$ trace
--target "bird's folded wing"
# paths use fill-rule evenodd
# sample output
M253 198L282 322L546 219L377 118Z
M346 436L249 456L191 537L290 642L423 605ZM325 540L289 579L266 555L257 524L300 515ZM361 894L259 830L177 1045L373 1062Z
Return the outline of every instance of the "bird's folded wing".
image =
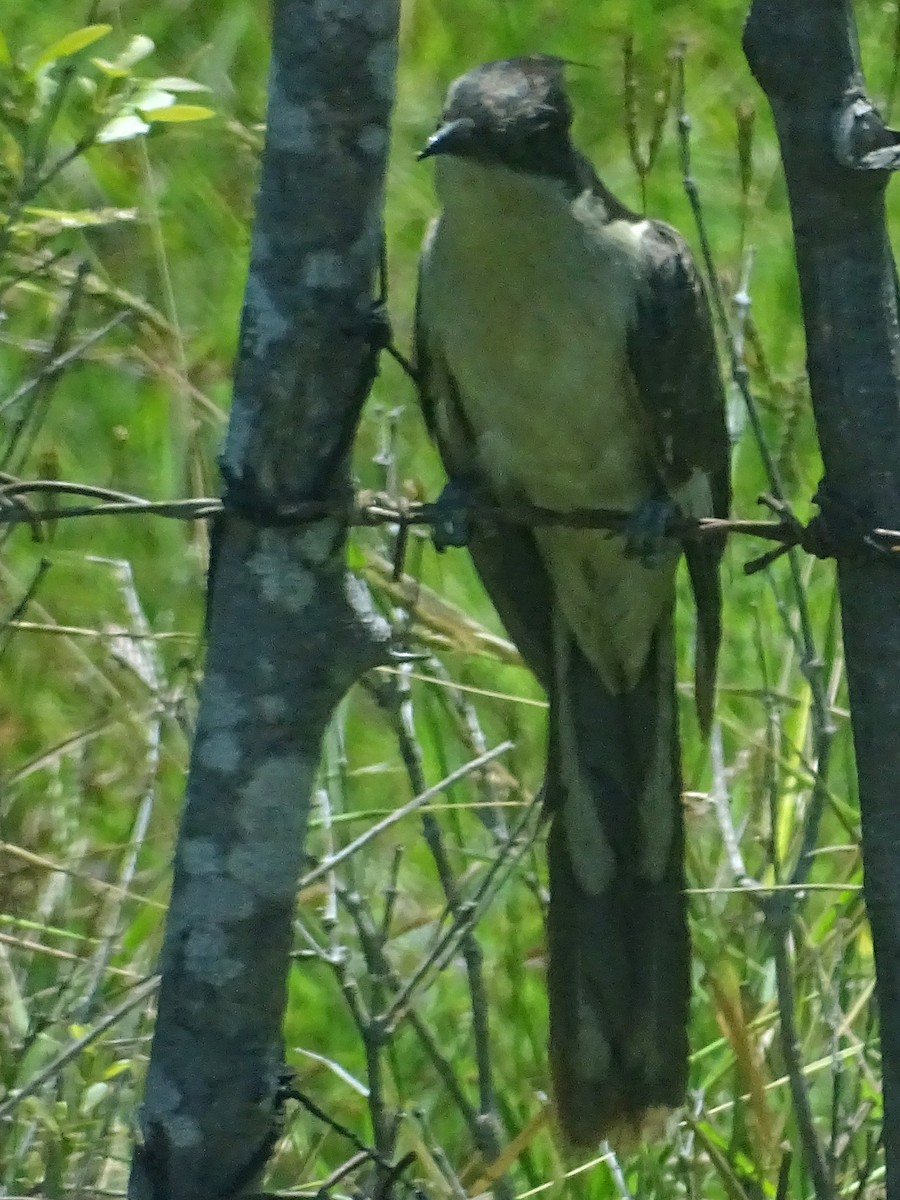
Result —
M524 526L490 521L475 521L468 545L475 566L507 632L548 694L553 687L552 585L531 530ZM457 384L431 331L426 327L417 304L414 338L414 360L421 403L429 432L436 441L449 477L474 483L479 498L488 505L498 504L487 478L479 471L474 436L466 417Z
M730 452L723 391L711 318L703 285L686 243L674 229L660 222L648 221L643 239L644 285L638 296L637 315L628 337L629 362L652 441L657 469L670 494L679 501L686 515L727 517L730 503ZM698 627L697 660L697 708L702 728L709 728L721 625L720 620L721 597L718 570L724 542L718 539L686 540L685 551L697 607Z

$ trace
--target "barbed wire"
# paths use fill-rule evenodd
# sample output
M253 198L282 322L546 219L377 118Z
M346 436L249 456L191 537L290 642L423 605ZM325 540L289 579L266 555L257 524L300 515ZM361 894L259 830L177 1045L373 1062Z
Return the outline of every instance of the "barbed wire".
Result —
M228 506L217 497L156 501L108 488L54 479L24 480L0 473L0 527L27 523L35 540L44 541L43 526L65 520L104 516L151 516L184 521L209 520L225 512ZM820 559L863 553L900 563L900 531L881 528L861 528L857 519L849 529L843 521L838 532L822 513L804 525L783 502L764 494L758 500L774 514L774 520L675 516L667 523L665 534L683 540L701 540L739 534L776 542L778 546L744 565L745 574L757 573L795 545ZM400 526L403 531L416 527L431 528L444 523L446 514L438 503L410 499L362 489L347 500L308 501L280 508L272 514L271 524L302 526L331 516L352 527ZM475 500L462 506L468 514L515 526L599 529L613 534L628 534L634 517L629 511L601 508L580 508L564 511L529 504L499 505ZM91 500L89 504L59 505L58 498L66 496Z

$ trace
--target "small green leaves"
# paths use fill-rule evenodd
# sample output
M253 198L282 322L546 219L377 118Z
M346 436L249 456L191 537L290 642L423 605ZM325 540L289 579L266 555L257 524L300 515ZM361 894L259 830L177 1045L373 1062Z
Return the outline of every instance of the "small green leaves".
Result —
M176 123L206 120L216 115L214 111L206 106L183 104L175 104L166 108L161 108L146 115L151 122Z
M39 54L32 66L32 74L36 74L40 69L61 59L68 58L98 41L111 32L112 26L108 24L92 24L76 30L57 40Z
M150 38L143 35L135 35L129 42L123 51L112 60L97 57L92 59L92 64L108 78L113 79L122 79L128 77L131 73L131 69L139 62L151 54L155 48L155 44Z
M148 133L153 124L194 122L215 117L215 111L205 106L177 103L174 93L151 86L137 94L128 104L127 109L104 125L97 137L97 142L106 143L129 140Z

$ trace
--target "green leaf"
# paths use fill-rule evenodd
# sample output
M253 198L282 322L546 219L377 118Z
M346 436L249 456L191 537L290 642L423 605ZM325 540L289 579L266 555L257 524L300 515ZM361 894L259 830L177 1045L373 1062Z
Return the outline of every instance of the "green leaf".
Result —
M88 1115L105 1099L109 1092L109 1087L107 1083L99 1081L88 1086L82 1095L81 1108L82 1115Z
M128 76L128 71L124 68L119 66L115 63L99 57L93 57L90 62L102 73L108 77L119 79Z
M96 42L111 32L112 26L108 24L93 24L81 28L70 33L53 43L42 52L35 61L32 68L32 74L36 73L40 68L48 64L75 54Z
M109 143L130 140L147 133L150 126L136 114L132 113L116 117L105 125L99 132L96 140L100 143Z
M8 66L12 65L12 59L7 42L1 30L0 33L0 66Z
M217 115L214 110L204 106L196 105L176 104L171 107L152 112L147 114L149 120L155 123L158 122L177 123L207 120Z

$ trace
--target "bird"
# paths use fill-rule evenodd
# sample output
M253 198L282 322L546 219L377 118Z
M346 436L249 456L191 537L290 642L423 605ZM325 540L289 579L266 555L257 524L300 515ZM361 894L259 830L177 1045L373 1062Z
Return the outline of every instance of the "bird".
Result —
M634 212L616 198L573 144L565 59L535 54L478 65L451 83L437 128L418 156L433 161L440 213L426 233L420 259L414 326L413 365L424 417L448 473L435 530L443 545L464 543L504 626L550 700L542 809L547 817L549 1057L557 1122L567 1143L577 1147L652 1137L685 1099L691 962L686 910L680 741L676 700L674 613L678 562L685 555L696 607L695 698L701 732L710 731L721 629L720 538L681 539L666 533L675 517L727 516L730 502L729 447L724 396L708 299L688 245L672 226ZM502 509L519 505L552 510L611 509L630 514L625 532L502 521Z

